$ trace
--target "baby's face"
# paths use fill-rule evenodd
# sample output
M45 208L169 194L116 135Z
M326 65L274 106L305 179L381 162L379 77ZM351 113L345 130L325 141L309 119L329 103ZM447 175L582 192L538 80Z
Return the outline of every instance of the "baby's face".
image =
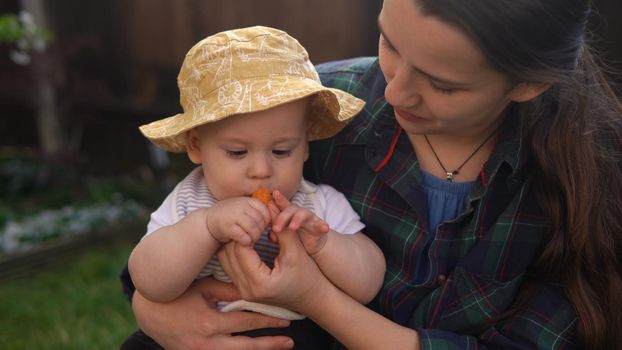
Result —
M232 116L220 121L192 130L188 136L188 155L194 163L201 164L208 187L218 201L232 197L250 195L261 186L272 190L279 189L288 199L294 195L301 183L303 164L308 155L307 127L308 99L303 99L262 111Z

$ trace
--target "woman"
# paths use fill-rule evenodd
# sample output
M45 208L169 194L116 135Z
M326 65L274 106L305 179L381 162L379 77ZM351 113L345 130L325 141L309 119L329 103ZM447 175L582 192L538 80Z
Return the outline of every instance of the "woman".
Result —
M340 62L319 67L324 83L341 88L367 101L365 112L334 139L313 146L309 162L311 179L330 184L345 194L367 225L366 233L382 248L388 261L384 286L369 310L353 301L322 276L301 247L295 235L274 223L282 248L273 271L258 263L254 251L231 243L220 255L221 262L244 298L273 303L299 310L332 334L341 344L354 349L468 348L472 347L621 349L622 306L612 302L622 288L622 253L620 151L622 147L622 107L593 61L586 40L585 28L589 11L588 0L385 0L378 22L380 27L379 62L369 59ZM158 341L176 343L157 318L182 308L155 309L134 297L134 307L139 321ZM206 342L225 338L230 341L248 342L251 348L285 348L289 345L281 338L226 338L235 328L222 327L195 337L185 327L183 338Z

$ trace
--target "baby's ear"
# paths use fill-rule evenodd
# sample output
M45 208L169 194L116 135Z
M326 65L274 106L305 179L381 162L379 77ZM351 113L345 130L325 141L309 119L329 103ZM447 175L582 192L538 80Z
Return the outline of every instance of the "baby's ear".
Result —
M522 82L518 84L510 91L508 96L510 100L517 102L524 102L529 101L537 97L551 87L551 83Z
M201 158L200 139L196 129L192 129L186 133L186 146L187 154L190 160L195 164L201 164L202 162Z

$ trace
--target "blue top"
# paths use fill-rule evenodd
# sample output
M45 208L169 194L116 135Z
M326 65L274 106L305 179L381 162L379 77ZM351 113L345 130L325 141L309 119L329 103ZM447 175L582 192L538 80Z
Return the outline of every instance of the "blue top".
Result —
M415 284L423 283L426 279L427 270L428 264L427 253L430 243L434 240L438 226L445 221L453 220L459 216L465 208L466 204L466 199L474 184L474 181L457 183L446 181L421 170L421 185L426 196L428 213L428 236L425 253L420 255L414 278Z
M437 227L444 221L455 219L465 208L466 198L472 189L474 182L451 182L441 179L421 170L422 177L422 181L421 185L426 195L427 200L429 232L431 241L434 237Z

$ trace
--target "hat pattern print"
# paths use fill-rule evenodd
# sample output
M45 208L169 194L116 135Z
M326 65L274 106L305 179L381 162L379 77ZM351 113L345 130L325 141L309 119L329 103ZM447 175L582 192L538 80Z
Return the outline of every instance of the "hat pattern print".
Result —
M364 102L343 91L322 86L318 75L305 50L298 41L282 31L267 27L258 26L222 32L204 39L191 48L185 58L177 80L180 93L180 103L184 112L140 127L141 132L152 142L166 150L176 152L185 152L185 135L188 130L204 124L217 121L232 115L260 111L312 95L309 128L308 133L310 140L333 136L354 116L363 108Z

